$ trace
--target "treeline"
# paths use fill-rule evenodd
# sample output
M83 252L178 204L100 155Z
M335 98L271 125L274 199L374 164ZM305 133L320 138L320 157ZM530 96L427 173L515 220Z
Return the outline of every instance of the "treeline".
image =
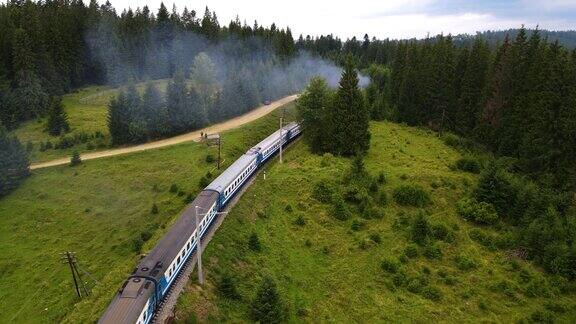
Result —
M576 156L576 51L569 52L556 42L549 43L542 39L538 30L528 36L523 28L514 40L506 39L495 51L491 51L486 41L477 37L472 47L456 48L451 37L439 37L435 43L403 42L399 47L394 61L387 94L388 102L394 109L397 120L412 125L425 125L441 131L448 130L473 139L485 145L498 155L517 158L517 168L547 186L559 189L576 190L576 169L574 163Z
M147 7L126 10L118 14L109 2L100 5L94 0L86 6L81 0L61 1L33 1L15 0L0 5L0 121L6 128L13 128L23 121L43 116L48 113L52 95L60 95L85 84L106 83L120 84L130 81L171 77L177 70L187 71L192 62L186 58L194 57L209 44L215 44L224 39L235 38L243 41L224 45L230 52L240 56L254 54L255 49L266 49L282 60L295 54L294 42L289 28L281 29L273 25L266 28L255 23L249 26L237 19L226 26L220 26L216 14L206 8L204 15L200 16L194 11L186 8L180 13L174 7L171 12L162 4L155 15Z

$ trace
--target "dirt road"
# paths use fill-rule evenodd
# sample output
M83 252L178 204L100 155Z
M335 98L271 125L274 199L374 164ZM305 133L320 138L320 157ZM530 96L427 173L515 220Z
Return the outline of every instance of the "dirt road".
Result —
M136 152L163 147L191 141L200 141L200 132L209 133L217 133L236 128L240 126L260 118L266 115L276 109L296 99L298 95L292 95L263 106L257 108L245 114L223 122L216 124L188 133L165 139L139 145L89 153L85 153L81 155L82 161L118 155ZM70 158L68 157L30 165L32 170L60 165L67 164L70 162Z

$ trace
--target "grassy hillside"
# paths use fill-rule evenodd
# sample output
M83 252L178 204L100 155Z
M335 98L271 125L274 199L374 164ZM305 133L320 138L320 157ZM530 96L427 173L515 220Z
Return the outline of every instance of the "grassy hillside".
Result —
M380 198L377 216L369 219L359 216L359 208L352 204L347 204L353 216L345 221L334 219L331 204L318 202L315 192L318 183L332 184L345 191L342 181L352 162L347 159L312 155L303 141L297 143L285 154L287 162L281 165L275 162L268 166L266 181L261 174L229 215L203 255L208 282L205 288L199 288L193 279L179 300L176 313L178 321L208 320L218 322L249 322L250 303L263 277L270 276L275 280L285 305L289 322L511 322L522 320L572 322L576 319L576 297L559 278L549 277L531 263L509 256L505 249L488 249L471 238L476 234L491 235L495 241L507 239L495 231L470 224L456 214L455 202L473 188L478 176L451 169L461 154L446 145L431 132L390 123L373 123L371 148L366 159L366 168L374 177L383 171L386 181L377 188L387 199ZM400 206L392 199L395 188L407 184L420 186L431 196L432 204L422 208ZM419 212L424 214L438 239L424 247L412 243L412 227ZM227 299L216 291L222 277L231 277L241 297L237 300ZM262 248L261 253L250 250L248 242L252 233L258 234Z
M13 132L24 145L31 143L32 147L30 156L32 162L40 162L68 156L74 151L81 152L95 150L100 150L108 148L107 106L110 100L117 94L118 90L104 86L93 86L80 89L75 92L63 96L63 104L68 115L71 128L71 132L65 135L69 137L86 137L79 141L71 148L60 149L52 148L41 151L41 143L51 142L51 146L59 143L60 137L50 135L44 131L45 125L45 119L28 121ZM164 79L153 82L161 92L165 92L169 81ZM141 82L137 87L138 91L143 92L146 84Z
M0 323L28 322L39 323L66 321L76 323L93 322L97 319L138 260L139 246L143 244L142 253L150 249L184 208L184 201L189 193L193 196L200 190L199 180L211 169L215 176L214 163L206 163L206 156L217 154L216 148L197 143L188 143L181 145L110 158L87 161L77 167L64 166L38 170L18 189L0 200L0 293ZM281 109L259 120L223 134L223 157L227 166L252 145L276 129ZM92 274L98 282L91 297L77 303L69 269L60 262L60 252L75 251L81 267ZM170 193L169 188L175 183L182 193ZM160 213L151 214L153 202L157 204ZM92 281L85 275L84 280Z

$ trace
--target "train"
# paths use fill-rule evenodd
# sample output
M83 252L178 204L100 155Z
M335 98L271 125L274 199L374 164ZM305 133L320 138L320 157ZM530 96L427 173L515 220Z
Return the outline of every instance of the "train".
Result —
M130 323L143 324L150 323L163 298L167 295L176 278L186 262L195 252L197 239L196 233L198 229L200 238L204 236L218 215L245 184L252 175L283 146L287 145L301 133L300 125L296 122L292 122L271 134L240 157L205 188L198 195L187 207L174 224L153 249L142 258L133 272L125 281L97 323L108 324ZM196 229L196 211L200 220Z

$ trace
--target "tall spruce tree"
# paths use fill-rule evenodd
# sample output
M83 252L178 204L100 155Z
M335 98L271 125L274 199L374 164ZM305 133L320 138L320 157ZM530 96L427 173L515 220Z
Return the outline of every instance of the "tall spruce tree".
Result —
M256 295L251 305L251 317L255 322L266 323L280 323L284 322L285 316L284 306L274 280L270 277L265 277L257 290Z
M330 139L332 131L328 110L331 109L331 93L325 80L319 77L315 77L310 82L308 86L303 93L298 99L297 104L298 118L302 127L305 131L304 136L309 144L312 151L318 153L325 152L329 149Z
M130 114L129 107L127 103L127 97L125 91L121 90L116 98L111 100L108 107L108 126L111 137L112 144L117 145L128 143L130 139L129 134Z
M358 75L354 67L350 57L347 62L340 81L338 89L334 97L332 108L329 113L331 126L331 146L330 150L337 155L350 156L357 154L363 154L368 150L370 141L369 124L369 114L362 94L358 85Z
M170 129L168 117L168 112L164 101L160 93L153 83L148 82L145 89L142 99L142 110L148 132L150 138L157 138L165 136L169 134Z
M4 196L19 186L19 185L29 174L29 168L30 164L26 150L17 138L9 135L4 127L0 123L0 197Z
M64 109L61 97L52 97L51 103L48 117L45 130L52 136L58 136L62 134L70 131L70 126L68 120L68 116Z
M140 143L146 141L148 136L148 132L145 115L142 109L141 99L139 94L135 86L132 84L128 86L126 94L126 108L128 112L129 116L128 121L128 141L132 143Z

